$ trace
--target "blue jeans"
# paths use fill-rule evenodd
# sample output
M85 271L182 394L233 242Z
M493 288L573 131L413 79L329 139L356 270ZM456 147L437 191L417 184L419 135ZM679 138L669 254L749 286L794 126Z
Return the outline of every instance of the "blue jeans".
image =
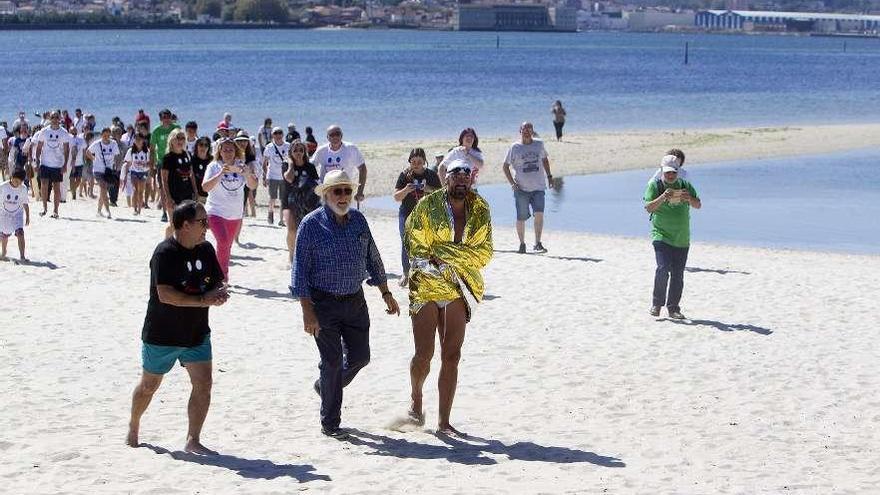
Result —
M339 428L341 420L341 409L343 397L343 388L351 382L360 370L368 364L370 359L369 334L370 323L367 305L362 290L348 296L338 296L313 290L311 296L320 330L315 338L321 358L319 366L321 403L320 414L322 427L329 429Z
M405 223L408 216L401 213L399 213L399 230L401 241L401 260L404 276L409 272L410 267L410 263L405 241Z
M674 247L662 241L654 241L653 242L657 266L655 273L653 295L653 306L666 306L671 311L680 311L680 302L684 286L683 279L689 248ZM668 296L667 293L667 283L668 285Z

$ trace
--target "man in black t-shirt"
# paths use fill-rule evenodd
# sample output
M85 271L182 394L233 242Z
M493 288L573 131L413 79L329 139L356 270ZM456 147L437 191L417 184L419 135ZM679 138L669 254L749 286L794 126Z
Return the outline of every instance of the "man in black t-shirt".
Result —
M186 368L193 385L188 407L189 425L185 451L198 454L217 454L200 443L200 433L210 405L212 378L212 356L208 318L209 307L223 305L228 298L222 272L213 247L205 239L207 228L207 215L203 205L187 199L172 211L174 235L160 243L155 250L150 262L151 275L149 300L142 333L143 374L140 382L134 390L127 443L131 447L139 446L138 440L140 420L166 373L172 369L177 360Z

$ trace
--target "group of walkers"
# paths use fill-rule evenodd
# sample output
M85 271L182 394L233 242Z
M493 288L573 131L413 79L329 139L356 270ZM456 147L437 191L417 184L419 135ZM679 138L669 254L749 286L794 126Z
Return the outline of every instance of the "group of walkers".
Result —
M327 143L320 147L308 127L305 141L291 124L286 132L267 119L255 139L235 127L226 113L211 137L199 136L196 122L187 123L182 131L169 109L159 112L160 124L149 132L149 117L139 111L132 133L117 137L123 123L105 129L91 142L78 140L80 111L75 122L62 124L64 112L49 112L47 125L30 137L26 120L19 119L6 143L10 180L0 185L5 207L0 214L0 237L5 258L7 239L15 234L24 260L23 227L29 223L28 181L38 181L45 216L51 191L55 218L64 195L59 186L65 173L81 179L87 160L100 189L98 214L116 204L110 187L125 191L131 185L130 204L136 216L156 200L169 218L166 235L151 257L150 295L142 332L143 373L133 395L128 445L139 446L140 421L164 375L179 361L192 379L186 451L204 454L215 453L201 443L201 430L209 407L212 382L212 353L208 309L227 302L231 249L240 234L243 216L253 207L253 193L261 182L269 191L268 223L273 224L276 204L282 212L279 225L286 226L291 269L290 292L300 305L304 331L313 337L320 355L319 376L312 387L320 398L321 432L336 439L348 436L341 426L342 391L370 361L370 317L362 284L377 287L387 315L399 315L401 308L388 286L384 265L365 216L355 207L364 197L368 168L357 146L344 141L340 125L327 128ZM396 179L394 197L400 203L399 220L403 274L400 285L408 288L414 350L410 365L411 389L407 421L419 426L425 423L422 393L439 334L440 352L438 433L458 435L450 420L465 329L484 294L482 271L493 255L492 229L488 204L474 189L484 161L476 131L468 127L460 132L457 146L436 155L432 165L422 147L410 150L407 166ZM664 305L671 319L684 319L679 306L690 239L689 210L702 207L697 191L685 178L684 153L674 148L663 156L658 172L649 180L644 197L657 264L650 315L657 317ZM534 215L534 253L547 252L541 240L546 189L554 186L549 157L531 122L523 122L501 166L513 192L519 253L526 254L525 221ZM82 133L89 135L95 120L82 116ZM206 242L206 230L211 229L216 246ZM80 183L70 182L74 200Z

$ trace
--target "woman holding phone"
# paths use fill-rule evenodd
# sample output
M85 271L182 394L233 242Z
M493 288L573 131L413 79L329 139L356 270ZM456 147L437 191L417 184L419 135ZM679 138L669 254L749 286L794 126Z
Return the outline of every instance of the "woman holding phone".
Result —
M242 223L245 187L256 188L257 180L252 168L245 165L243 150L238 147L233 139L223 138L218 144L214 160L206 169L202 187L207 193L206 208L208 224L216 240L217 257L224 275L224 280L228 282L228 270L232 244L236 234Z

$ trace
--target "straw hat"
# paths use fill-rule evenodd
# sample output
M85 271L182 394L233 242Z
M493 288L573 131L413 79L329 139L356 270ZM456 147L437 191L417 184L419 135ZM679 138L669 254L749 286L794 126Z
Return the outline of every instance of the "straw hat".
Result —
M334 187L347 185L354 189L357 185L343 170L334 170L327 173L324 178L323 182L315 187L314 192L319 196L323 196L326 190L334 188Z

